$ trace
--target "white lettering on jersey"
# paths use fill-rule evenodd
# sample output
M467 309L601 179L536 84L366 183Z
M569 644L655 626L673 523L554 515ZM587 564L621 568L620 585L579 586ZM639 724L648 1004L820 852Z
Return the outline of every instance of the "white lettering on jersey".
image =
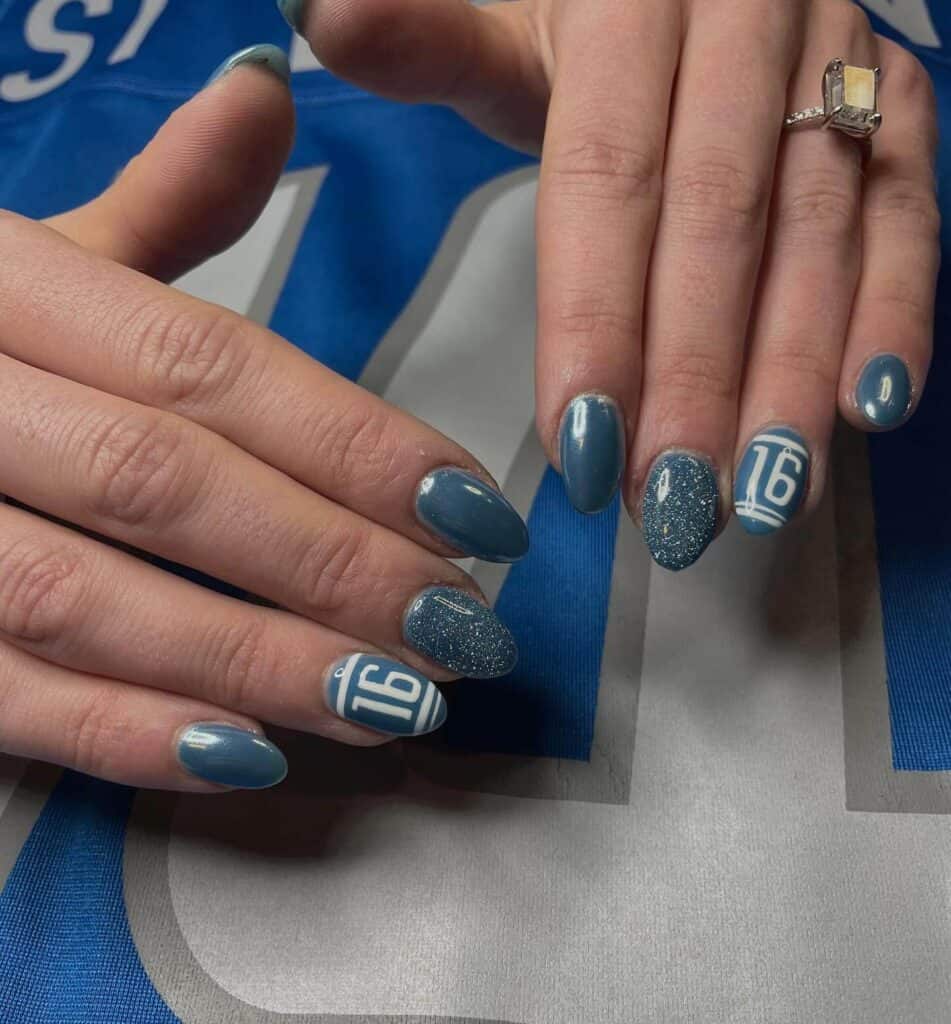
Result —
M89 32L66 31L56 27L56 19L61 10L77 0L37 0L26 19L24 27L24 39L34 52L61 55L63 59L57 68L51 73L35 78L24 70L9 73L0 80L0 98L8 102L23 102L46 94L67 82L80 71L92 55L95 45L95 36ZM148 33L166 8L168 0L143 0L134 20L108 59L109 64L121 63L135 57ZM96 18L110 14L113 9L113 0L79 0L87 18Z

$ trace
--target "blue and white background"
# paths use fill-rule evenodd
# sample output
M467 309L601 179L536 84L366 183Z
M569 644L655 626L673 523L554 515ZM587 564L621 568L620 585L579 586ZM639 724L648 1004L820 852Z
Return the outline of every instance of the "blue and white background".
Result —
M201 800L140 793L0 757L0 1023L11 1024L402 1021L617 1022L939 1022L951 1016L951 474L946 473L951 395L947 300L942 293L934 374L922 409L897 435L839 438L834 494L810 525L754 542L732 526L696 569L678 578L652 568L637 534L616 509L592 521L571 513L532 433L534 163L485 139L445 110L397 107L356 91L324 73L267 1L188 3L184 0L0 0L0 206L43 217L94 196L229 52L265 39L290 47L299 123L296 151L266 212L242 243L180 282L182 288L236 308L458 439L484 461L529 519L534 549L522 565L471 567L518 638L523 658L512 678L454 686L447 730L436 741L355 753L292 734L277 737L291 757L291 779L277 792ZM951 116L951 10L936 0L867 0L877 26L913 47L934 73L943 115ZM951 167L946 146L938 169L944 185Z

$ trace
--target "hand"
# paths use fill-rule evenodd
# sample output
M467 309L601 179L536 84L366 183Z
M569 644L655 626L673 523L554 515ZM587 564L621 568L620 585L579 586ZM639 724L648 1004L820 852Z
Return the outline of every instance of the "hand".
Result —
M561 469L571 501L585 513L605 508L620 480L627 506L642 526L653 557L665 568L682 569L697 559L735 506L743 526L753 533L771 532L821 500L836 406L851 425L869 431L897 427L912 413L924 386L931 352L939 219L934 193L935 107L929 75L907 51L874 33L857 5L843 0L526 0L476 7L462 0L286 0L279 4L330 70L391 98L447 103L488 133L515 146L542 153L537 214L538 270L537 425L551 461ZM784 114L821 103L822 71L835 56L862 68L883 67L880 102L885 122L863 167L863 146L835 131L781 132Z
M267 47L250 50L172 118L111 189L93 203L42 225L11 214L0 215L0 438L7 455L0 466L0 489L17 503L0 505L0 751L57 762L119 782L200 792L275 784L285 774L284 756L262 736L259 720L297 728L358 745L428 731L445 719L445 702L428 678L501 675L517 656L512 638L483 602L473 580L443 557L470 554L499 561L516 560L528 546L525 526L472 457L441 435L334 374L264 328L160 284L232 242L257 217L277 179L292 143L293 115L283 54ZM278 605L267 607L219 595L101 541L106 538L202 571Z

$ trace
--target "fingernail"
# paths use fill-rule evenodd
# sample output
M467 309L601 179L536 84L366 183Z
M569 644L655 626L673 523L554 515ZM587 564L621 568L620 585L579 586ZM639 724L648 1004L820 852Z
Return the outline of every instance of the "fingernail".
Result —
M274 73L287 85L290 80L290 69L287 56L279 47L269 44L259 44L239 51L220 64L211 75L205 84L209 85L240 65L248 64L259 65Z
M560 433L560 452L561 472L569 500L576 509L587 514L597 513L609 505L616 491L623 471L625 459L625 437L620 410L613 399L599 394L587 394L576 397L569 405L563 417Z
M529 546L528 532L524 522L511 504L496 490L472 474L456 468L442 468L429 473L420 484L416 497L416 513L421 523L455 549L483 560L494 562L515 562L525 555Z
M331 670L327 685L327 703L331 710L340 717L384 733L395 735L421 735L438 729L446 719L446 703L438 689L431 681L401 663L374 655L356 653L336 663Z
M777 427L763 431L756 435L747 447L736 473L734 487L735 510L741 524L746 531L753 534L768 534L782 527L791 520L801 505L806 489L810 461L809 452L802 437L791 428Z
M413 600L405 615L403 629L406 643L428 659L454 672L474 678L491 678L507 674L515 667L518 655L514 638L490 608L457 588L435 586L424 591Z
M856 391L856 401L865 419L874 426L882 428L894 427L903 422L907 415L911 402L911 382L906 364L897 356L885 354L873 358L865 367L860 376Z
M685 569L695 562L713 539L717 523L719 498L717 478L709 463L686 453L671 451L658 457L649 475L642 502L642 520L644 536L652 557L661 567L675 571Z
M290 26L296 31L301 27L306 0L276 0L278 9Z
M257 789L273 786L282 781L287 773L287 763L282 753L276 746L259 734L231 725L211 722L193 724L182 733L178 742L178 758L183 767L192 774L207 781L236 788Z

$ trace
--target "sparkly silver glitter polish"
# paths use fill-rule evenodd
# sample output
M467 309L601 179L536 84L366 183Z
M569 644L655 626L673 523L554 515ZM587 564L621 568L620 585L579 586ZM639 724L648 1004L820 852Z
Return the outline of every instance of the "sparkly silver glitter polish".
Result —
M642 502L642 520L644 537L653 558L663 568L678 571L694 564L715 536L718 517L719 493L716 474L706 461L682 452L666 452L656 460L649 476Z
M475 678L490 678L506 675L515 667L518 655L514 638L491 609L460 589L437 586L425 590L414 599L405 614L403 628L405 642L430 660L460 674Z

